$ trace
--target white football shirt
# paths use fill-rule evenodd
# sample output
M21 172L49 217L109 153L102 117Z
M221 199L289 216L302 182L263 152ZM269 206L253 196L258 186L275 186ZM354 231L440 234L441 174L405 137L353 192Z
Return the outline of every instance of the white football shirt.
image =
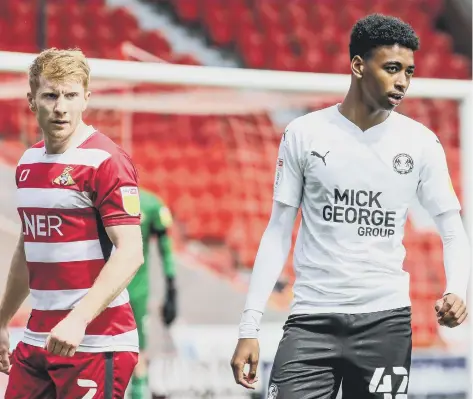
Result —
M402 241L409 206L416 196L432 217L450 210L461 209L452 187L444 151L435 134L418 122L393 111L383 123L364 131L343 116L336 105L304 116L291 121L283 135L279 149L274 186L274 200L302 209L302 219L297 238L294 254L295 280L292 313L323 313L328 312L351 313L373 312L409 306L409 274L402 269L405 251Z

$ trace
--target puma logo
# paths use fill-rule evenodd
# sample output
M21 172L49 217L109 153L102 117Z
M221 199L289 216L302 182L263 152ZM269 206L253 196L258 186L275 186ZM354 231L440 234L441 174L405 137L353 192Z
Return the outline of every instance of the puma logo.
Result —
M326 167L326 163L325 159L328 154L331 151L327 151L325 155L323 156L318 153L315 151L311 151L311 155L314 156L318 157L318 158L322 159L323 162Z

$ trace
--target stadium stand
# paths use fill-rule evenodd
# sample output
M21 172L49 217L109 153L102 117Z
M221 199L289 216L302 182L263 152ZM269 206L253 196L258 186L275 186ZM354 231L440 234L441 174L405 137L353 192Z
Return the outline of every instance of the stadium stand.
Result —
M139 166L142 184L158 193L171 207L180 228L178 234L183 241L194 240L230 250L232 261L218 267L224 273L235 273L235 265L250 268L270 212L274 168L280 135L267 114L253 114L241 116L198 116L134 113L132 117L133 135L133 156ZM412 23L426 45L417 58L416 77L470 79L470 61L461 55L454 54L451 37L435 30L434 23L442 7L442 0L423 0L397 1L353 0L348 7L339 1L314 1L294 0L290 2L233 0L169 1L154 1L174 14L177 21L190 29L199 30L213 47L237 53L244 67L317 72L348 73L348 45L349 29L357 18L374 11L397 15ZM191 55L173 53L170 43L159 31L140 30L137 20L126 8L109 8L103 0L85 1L71 0L66 3L59 1L49 2L47 9L47 45L58 47L79 47L90 57L124 59L119 46L126 40L168 62L186 64L199 64ZM415 345L421 347L433 345L437 335L437 324L431 308L444 287L441 241L435 234L418 234L408 222L405 240L408 254L404 267L411 273L414 314L413 322ZM398 110L420 121L436 132L446 149L455 190L461 196L459 161L458 114L457 103L445 100L407 100ZM36 29L37 23L35 2L9 0L0 2L0 32L10 32L0 36L0 48L10 51L37 52L35 37L26 33ZM29 145L37 136L26 110L24 100L1 100L0 136L3 140L3 148L18 148L19 132ZM115 132L120 129L120 114L116 111L93 111L88 114L87 121L105 132ZM155 86L141 85L134 88L136 92L154 92ZM13 149L2 154L15 162ZM292 279L290 258L286 273ZM14 77L5 74L0 76L4 81Z

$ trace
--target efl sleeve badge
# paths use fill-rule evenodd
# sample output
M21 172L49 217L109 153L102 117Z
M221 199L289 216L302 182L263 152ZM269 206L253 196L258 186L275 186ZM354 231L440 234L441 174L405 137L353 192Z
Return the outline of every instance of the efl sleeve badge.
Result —
M136 187L122 187L120 188L122 199L123 207L126 212L131 216L139 216L140 212L140 202L138 188Z

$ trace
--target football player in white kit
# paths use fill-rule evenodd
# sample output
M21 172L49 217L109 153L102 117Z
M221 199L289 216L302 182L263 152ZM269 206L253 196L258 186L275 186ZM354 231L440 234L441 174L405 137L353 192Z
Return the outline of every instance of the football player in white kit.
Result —
M265 306L289 253L293 226L298 209L302 208L302 219L294 253L295 278L293 303L274 362L269 385L270 397L276 399L334 399L341 385L344 399L384 398L407 399L412 344L409 274L402 269L405 251L402 241L409 206L416 197L434 219L443 242L447 286L443 296L433 305L440 325L454 327L462 323L467 315L465 303L469 271L469 245L460 215L460 204L452 188L444 151L435 134L423 125L394 111L405 96L415 69L414 52L419 48L419 40L411 26L396 18L374 14L359 20L353 27L350 44L351 84L343 103L296 118L289 124L282 137L277 161L272 212L268 226L263 235L255 262L246 303L239 329L239 340L231 363L236 382L251 389L255 381L259 354L258 329ZM243 370L246 364L251 365L248 374Z

